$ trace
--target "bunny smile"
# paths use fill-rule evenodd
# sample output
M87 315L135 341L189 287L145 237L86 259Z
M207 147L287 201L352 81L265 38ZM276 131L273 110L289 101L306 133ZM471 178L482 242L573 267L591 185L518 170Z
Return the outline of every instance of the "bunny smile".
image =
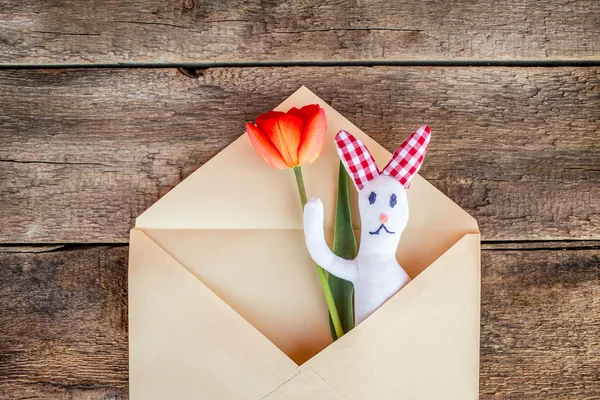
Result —
M388 230L385 226L385 224L381 224L381 225L376 231L372 232L369 231L369 232L371 235L375 235L375 234L379 235L379 234L382 229L389 234L395 234L395 232L392 232Z

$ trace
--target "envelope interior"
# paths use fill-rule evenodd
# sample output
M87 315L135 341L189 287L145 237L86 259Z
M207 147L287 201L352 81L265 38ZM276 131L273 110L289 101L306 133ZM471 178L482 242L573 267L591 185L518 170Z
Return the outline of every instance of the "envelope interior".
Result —
M189 230L143 229L147 235L278 347L296 363L300 365L331 344L327 310L314 264L310 258L304 245L303 231L296 229L264 230ZM398 258L407 272L414 278L462 237L465 233L458 231L414 230L405 232L398 250ZM328 231L330 240L333 232Z
M302 245L302 231L295 230L144 230L146 234L265 336L297 364L301 364L326 347L331 343L327 311L314 265Z
M302 215L292 171L271 169L256 155L245 134L190 176L138 218L136 226L222 299L299 365L312 357L331 343L326 307L314 265L305 248L302 227ZM408 192L410 212L409 223L401 238L397 256L402 267L414 278L466 234L479 232L475 220L421 177L416 176ZM325 228L331 243L339 162L332 138L339 129L346 129L364 142L380 165L385 165L391 154L371 139L307 89L301 89L282 104L280 110L317 102L326 109L328 120L328 138L322 154L317 162L304 168L306 186L310 196L318 196L324 201L326 215ZM360 219L354 206L354 225L358 234Z

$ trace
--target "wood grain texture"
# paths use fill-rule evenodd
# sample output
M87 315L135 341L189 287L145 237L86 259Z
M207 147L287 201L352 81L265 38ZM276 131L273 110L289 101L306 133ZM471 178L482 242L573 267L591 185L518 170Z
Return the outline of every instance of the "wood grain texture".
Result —
M600 239L600 68L517 68L299 67L295 68L230 68L202 70L198 79L190 79L171 69L0 70L0 243L125 243L136 216L244 132L244 123L278 104L303 83L391 151L416 127L428 122L434 134L421 174L478 220L485 240Z
M121 399L127 397L128 366L127 319L127 247L99 247L32 253L0 252L0 360L0 399Z
M600 250L584 250L492 251L483 251L482 264L482 297L480 391L482 399L576 399L600 399Z
M498 2L493 0L440 2L434 0L393 2L382 0L360 1L335 0L318 3L304 0L274 1L137 0L124 2L117 0L88 0L83 7L79 2L67 0L36 2L19 2L12 0L0 0L0 64L26 64L57 63L64 64L266 62L445 60L600 59L600 4L596 0L542 1L513 0Z
M68 249L41 253L12 252L0 253L0 342L0 398L23 399L127 399L127 247L100 246ZM555 400L596 399L600 393L600 250L558 250L524 251L483 250L482 255L482 322L480 384L481 399L490 400Z

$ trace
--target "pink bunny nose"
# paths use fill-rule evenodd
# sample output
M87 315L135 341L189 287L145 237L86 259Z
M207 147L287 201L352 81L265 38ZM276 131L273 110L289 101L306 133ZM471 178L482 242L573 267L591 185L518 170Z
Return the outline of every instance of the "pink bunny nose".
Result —
M379 220L380 218L381 223L385 224L388 220L388 216L385 214L381 214Z

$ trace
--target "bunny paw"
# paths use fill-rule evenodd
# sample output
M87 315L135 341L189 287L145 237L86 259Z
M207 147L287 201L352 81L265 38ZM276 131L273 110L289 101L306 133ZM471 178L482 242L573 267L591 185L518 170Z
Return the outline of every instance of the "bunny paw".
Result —
M312 198L306 203L304 212L307 213L316 214L318 213L323 214L323 209L324 209L322 201L317 197L313 197L315 198Z
M306 204L304 210L304 223L305 229L317 228L322 229L323 222L324 216L324 209L322 201L318 198L311 198Z

